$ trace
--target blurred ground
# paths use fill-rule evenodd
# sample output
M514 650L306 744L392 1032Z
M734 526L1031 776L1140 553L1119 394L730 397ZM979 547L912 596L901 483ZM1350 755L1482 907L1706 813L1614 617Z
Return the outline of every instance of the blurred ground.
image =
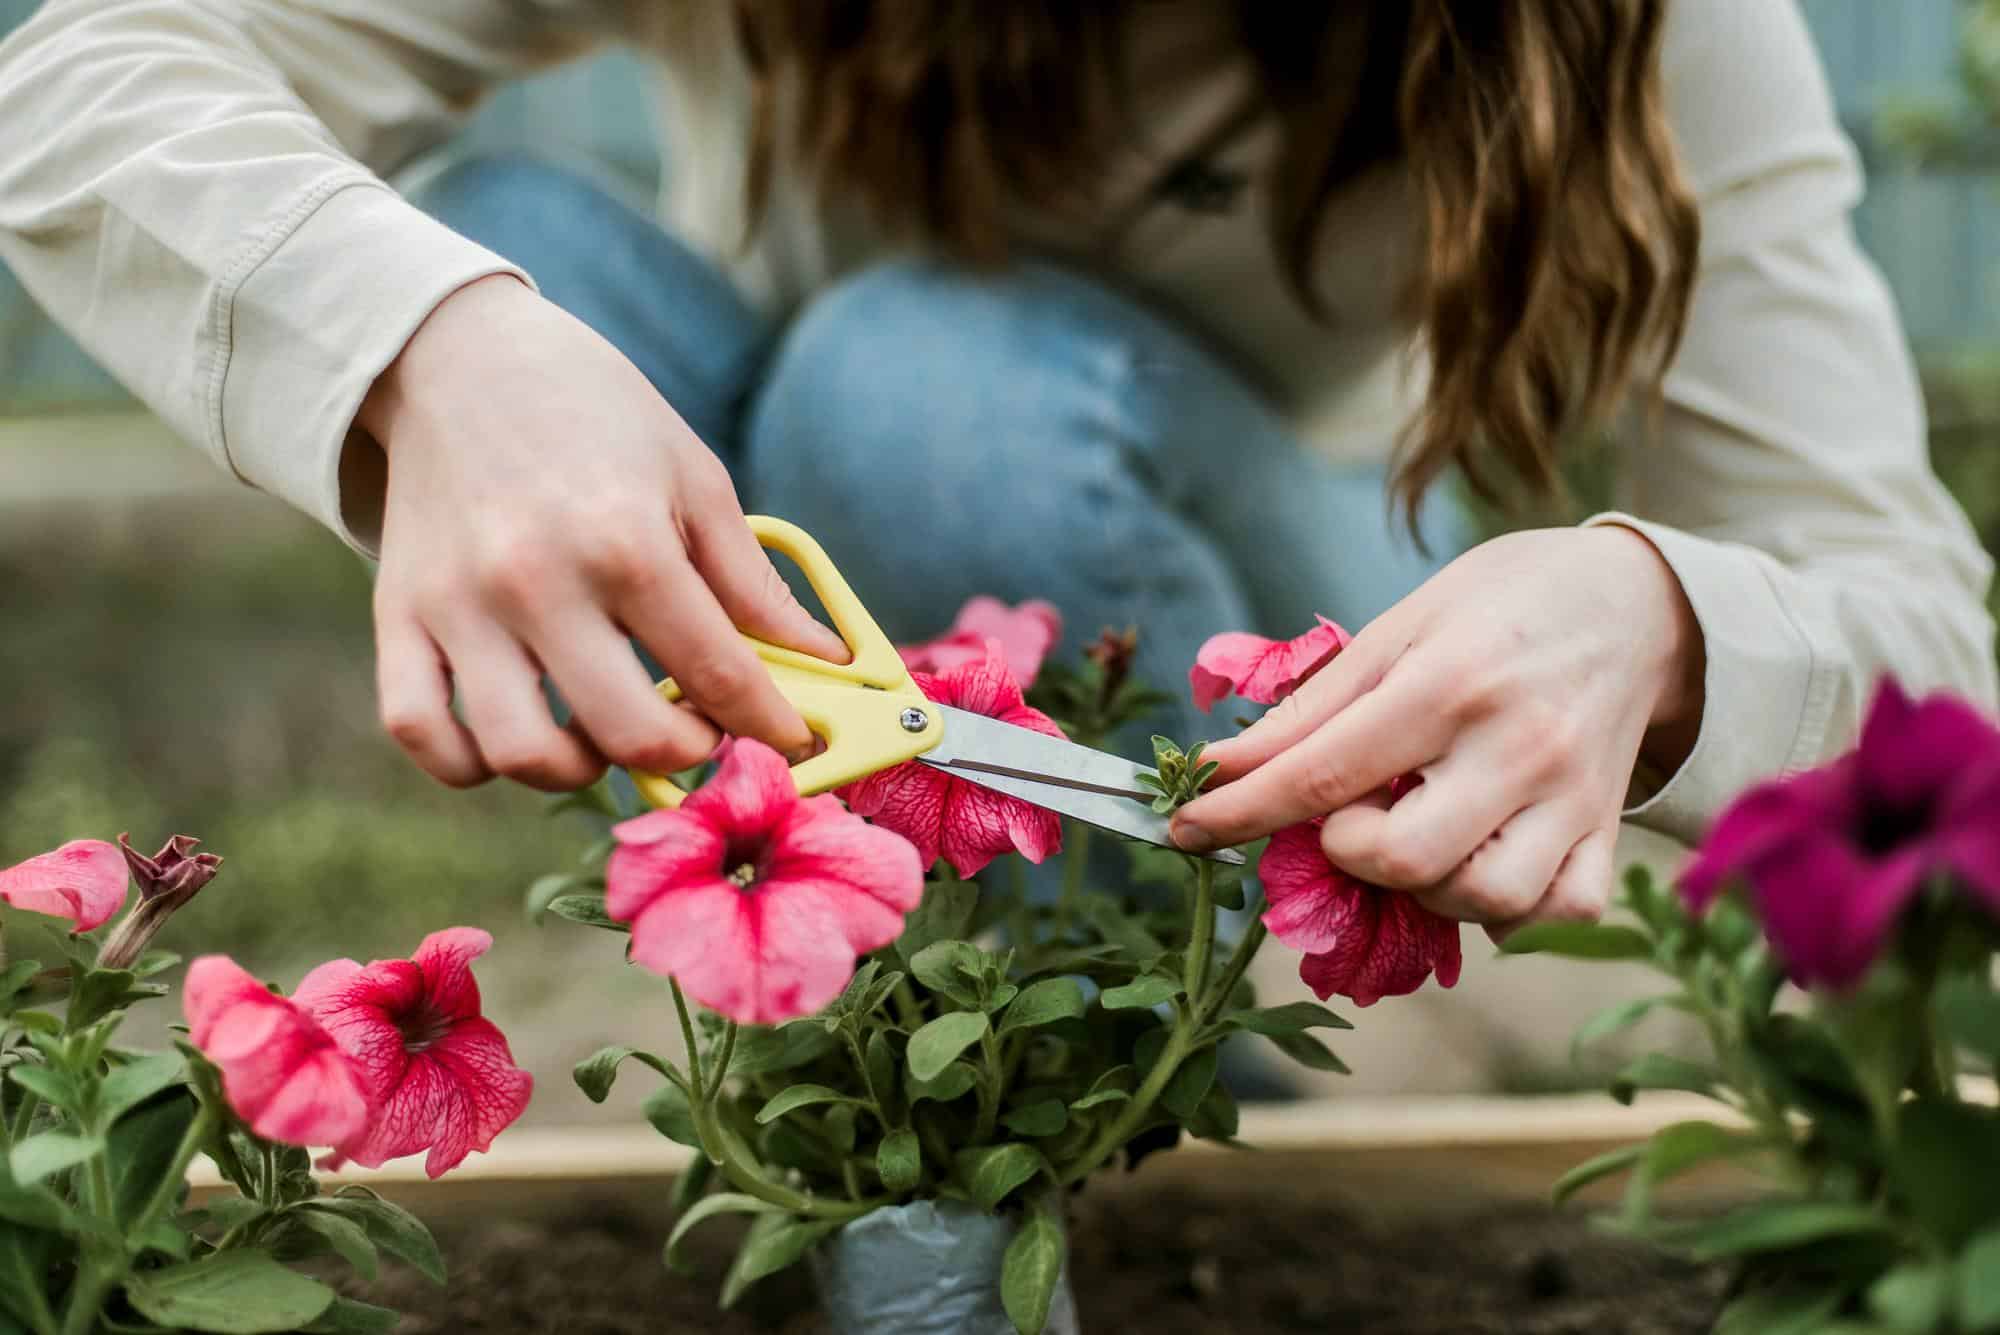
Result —
M229 951L255 972L291 986L308 966L337 953L363 958L407 954L425 932L466 922L492 929L499 943L483 974L490 1005L544 1090L529 1116L545 1122L599 1118L568 1083L569 1064L608 1041L673 1048L671 1009L656 979L619 965L615 939L566 924L526 926L518 908L527 882L569 860L588 836L574 824L545 818L542 797L504 784L460 794L436 786L407 764L374 726L368 574L359 560L300 516L226 482L192 451L165 449L150 433L113 420L58 423L29 435L0 425L0 866L74 837L130 833L146 849L175 832L195 833L229 860L222 877L171 925L165 944L184 952ZM1467 931L1464 982L1354 1014L1360 1028L1337 1045L1357 1074L1314 1087L1354 1091L1549 1090L1589 1083L1568 1061L1568 1033L1599 1004L1637 994L1646 975L1607 967L1496 960L1482 935ZM2000 544L2000 432L1965 418L1939 435L1939 464L1973 509L1990 546ZM1273 946L1258 967L1267 1000L1298 992L1288 953ZM1588 466L1578 479L1579 506L1599 484Z

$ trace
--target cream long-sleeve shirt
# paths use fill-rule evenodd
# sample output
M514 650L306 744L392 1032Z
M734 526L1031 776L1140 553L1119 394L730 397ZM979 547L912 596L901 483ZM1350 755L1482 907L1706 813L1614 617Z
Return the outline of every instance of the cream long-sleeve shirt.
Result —
M0 258L79 340L181 434L246 482L287 499L366 551L380 512L352 420L365 391L431 309L466 281L513 267L414 209L380 179L441 140L496 83L618 41L658 58L669 163L661 220L726 268L755 300L780 312L884 248L865 222L784 181L751 250L738 249L748 83L718 0L52 0L0 46ZM1994 701L1993 627L1982 606L1992 564L1928 466L1921 400L1890 296L1849 230L1861 178L1794 0L1677 0L1662 57L1670 114L1704 220L1700 273L1685 343L1668 377L1661 434L1634 438L1622 463L1622 513L1592 519L1635 526L1658 547L1686 589L1706 640L1706 706L1693 754L1630 818L1685 840L1751 780L1814 763L1849 743L1878 674ZM1414 221L1394 166L1350 182L1333 202L1318 280L1334 318L1315 322L1291 298L1266 239L1262 177L1276 141L1217 0L1169 0L1142 25L1131 55L1148 134L1110 164L1100 209L1089 218L1011 220L1025 242L1093 267L1197 327L1255 373L1309 447L1339 460L1382 459L1425 389L1421 355L1393 302ZM1177 202L1161 182L1196 155L1211 171L1248 182L1241 207L1219 211Z

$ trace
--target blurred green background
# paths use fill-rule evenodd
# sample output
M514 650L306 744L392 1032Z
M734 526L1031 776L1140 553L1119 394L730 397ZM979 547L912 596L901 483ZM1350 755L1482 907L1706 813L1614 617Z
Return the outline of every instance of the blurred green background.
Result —
M75 836L110 837L124 829L148 849L176 830L196 834L229 860L221 879L172 925L169 945L236 953L260 973L292 982L304 966L334 952L362 957L406 953L425 930L476 921L546 961L539 978L515 986L557 1008L578 949L601 963L614 958L604 944L522 926L518 906L523 886L579 847L582 831L543 819L543 798L498 784L466 795L431 785L375 730L367 570L332 539L279 505L225 484L193 452L168 446L0 271L0 866ZM2000 6L1937 0L1805 0L1844 109L1874 181L1858 226L1901 296L1932 389L1936 461L1996 551L2000 547L2000 243L2000 153ZM638 62L613 54L514 88L487 106L453 152L516 147L589 164L640 199L658 182L649 107ZM21 0L0 0L0 30L32 8ZM1595 485L1586 459L1578 489Z

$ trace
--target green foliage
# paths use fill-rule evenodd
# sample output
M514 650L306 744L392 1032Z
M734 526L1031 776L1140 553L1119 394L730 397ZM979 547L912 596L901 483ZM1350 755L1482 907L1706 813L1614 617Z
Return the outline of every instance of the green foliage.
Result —
M322 1197L304 1150L263 1141L237 1122L222 1095L220 1076L191 1046L150 1054L123 1049L116 1041L128 1007L146 1002L164 990L141 980L172 961L155 955L131 970L98 968L92 938L71 937L63 972L22 959L0 976L0 1329L59 1335L105 1328L115 1312L119 1331L190 1330L235 1335L281 1331L382 1332L394 1326L395 1313L337 1297L331 1287L288 1266L315 1255L336 1258L372 1281L384 1253L443 1283L443 1263L428 1230L409 1213L358 1188ZM196 1153L207 1152L236 1190L195 1210L186 1207L185 1174ZM44 995L63 1005L61 1019L25 1004Z
M1621 903L1630 923L1518 933L1506 946L1589 959L1641 960L1671 981L1675 990L1621 1004L1588 1021L1578 1041L1597 1041L1666 1006L1697 1020L1710 1048L1702 1061L1652 1051L1617 1071L1610 1092L1627 1103L1649 1090L1693 1091L1718 1101L1734 1120L1675 1122L1641 1144L1614 1149L1572 1169L1554 1187L1559 1202L1594 1182L1623 1175L1627 1185L1612 1224L1702 1261L1730 1260L1740 1269L1739 1294L1717 1323L1718 1332L1874 1330L1910 1335L1957 1335L2000 1327L2000 1197L2000 1111L1968 1101L1955 1072L1991 1062L2000 1032L2000 1006L1992 982L1992 930L1943 892L1906 919L1894 949L1856 988L1783 1005L1783 982L1746 900L1726 895L1697 915L1640 869L1627 878ZM1656 1189L1690 1171L1727 1159L1758 1168L1773 1186L1768 1195L1720 1215L1672 1220L1656 1212Z

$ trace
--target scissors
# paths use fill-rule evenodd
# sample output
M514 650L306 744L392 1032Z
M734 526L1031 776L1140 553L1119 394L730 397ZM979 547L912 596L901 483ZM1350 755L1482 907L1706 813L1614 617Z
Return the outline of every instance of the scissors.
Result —
M1117 834L1172 849L1168 819L1150 810L1154 793L1136 781L1145 768L1123 758L932 701L921 693L899 654L816 541L792 523L765 515L747 519L761 545L788 557L800 567L851 652L851 662L839 665L745 635L780 690L824 744L824 749L791 769L801 795L821 793L910 760L960 779ZM630 773L639 794L654 807L677 807L687 794L662 774L634 770ZM1208 855L1217 862L1240 865L1244 856L1233 849ZM681 699L679 686L670 677L657 685L667 700Z

